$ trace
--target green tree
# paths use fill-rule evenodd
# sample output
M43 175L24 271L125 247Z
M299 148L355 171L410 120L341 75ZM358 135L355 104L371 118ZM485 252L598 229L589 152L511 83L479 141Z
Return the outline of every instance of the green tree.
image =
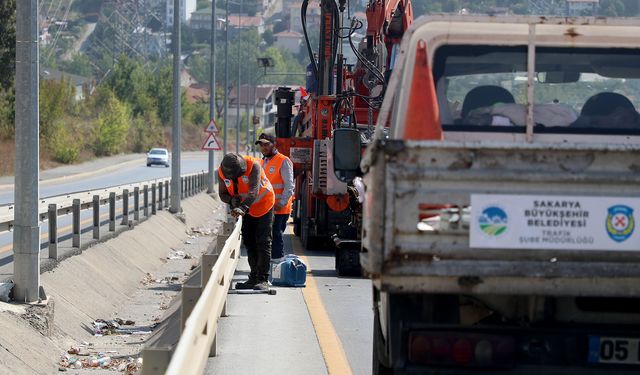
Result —
M2 0L0 3L0 86L5 89L9 89L12 85L15 72L15 44L16 4L15 0Z
M63 70L69 73L87 77L93 76L93 67L90 59L84 54L78 53L74 53L72 56L70 61L61 63Z
M145 152L152 148L160 145L164 145L164 131L162 126L156 113L152 112L137 116L133 121L130 131L129 138L132 142L131 149L135 152Z
M77 161L80 153L81 142L63 121L58 121L53 124L49 130L49 134L46 139L45 145L50 152L54 160L65 164L69 164Z
M75 91L70 82L63 77L62 81L48 80L40 80L40 95L39 107L40 117L40 135L43 137L48 137L55 123L60 120L68 113L72 112L75 101Z
M10 89L0 89L0 139L9 139L13 138L14 133L15 129L15 93L13 87L8 88Z
M130 111L126 103L122 103L113 93L107 93L106 101L105 105L96 122L93 129L94 145L94 151L97 156L106 156L119 153L124 147L130 126Z

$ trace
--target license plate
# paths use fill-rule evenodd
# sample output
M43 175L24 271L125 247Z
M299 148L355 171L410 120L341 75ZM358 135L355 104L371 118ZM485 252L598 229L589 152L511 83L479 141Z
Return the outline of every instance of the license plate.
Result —
M640 338L607 337L601 336L589 336L589 346L588 363L615 364L640 364Z

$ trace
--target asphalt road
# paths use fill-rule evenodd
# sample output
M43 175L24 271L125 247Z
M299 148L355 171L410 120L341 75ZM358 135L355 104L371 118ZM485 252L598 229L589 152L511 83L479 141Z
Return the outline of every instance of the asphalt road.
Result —
M109 169L107 173L100 173L100 170L81 172L78 177L70 176L64 179L57 179L53 182L45 181L41 181L40 192L41 197L48 197L82 191L108 187L131 183L158 178L169 177L172 169L159 166L146 167L144 159L140 159L139 162L133 161L122 163L122 167L118 168L114 168L114 166L104 166ZM207 169L207 153L188 153L183 159L181 165L181 174L197 172ZM14 192L12 187L8 187L0 190L0 205L11 204L14 199Z
M292 288L274 287L278 295L238 295L230 294L227 298L227 315L220 320L218 327L218 356L209 359L205 374L320 374L369 375L372 370L372 287L370 279L337 277L334 267L334 254L332 248L321 251L307 251L303 249L298 238L293 236L290 227L285 239L286 252L300 254L310 267L305 288ZM240 260L234 281L244 281L249 270L245 255Z
M43 198L76 192L103 188L171 176L171 169L159 166L147 167L143 158L126 161L115 165L100 163L97 170L94 163L74 167L73 173L49 180L41 181L40 194ZM2 232L0 236L0 274L11 273L12 269L13 253L12 248L13 232ZM181 165L181 174L203 171L207 169L208 155L203 153L185 153ZM69 237L71 230L71 214L58 217L59 238L62 240ZM13 204L14 191L12 186L5 185L0 188L0 205ZM44 220L41 224L41 240L44 251L48 241L48 222ZM92 210L83 210L81 214L82 227L85 228L91 225ZM108 207L101 207L101 221L107 220L108 214ZM122 212L122 204L119 200L116 205L117 214ZM130 212L133 208L133 199L130 199ZM56 175L55 171L48 171L52 175Z

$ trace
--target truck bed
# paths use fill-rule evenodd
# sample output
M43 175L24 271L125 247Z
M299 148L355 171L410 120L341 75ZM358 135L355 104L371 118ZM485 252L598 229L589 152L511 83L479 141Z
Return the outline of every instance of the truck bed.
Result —
M470 227L475 225L471 195L549 197L617 200L640 198L640 146L633 145L521 143L493 142L388 141L377 146L382 150L365 177L368 188L365 205L364 250L361 263L381 289L399 292L530 294L581 296L613 296L640 297L640 245L640 231L631 229L630 239L624 238L626 249L620 250L615 240L610 248L579 248L560 245L543 248L529 248L525 245L512 247L470 246Z

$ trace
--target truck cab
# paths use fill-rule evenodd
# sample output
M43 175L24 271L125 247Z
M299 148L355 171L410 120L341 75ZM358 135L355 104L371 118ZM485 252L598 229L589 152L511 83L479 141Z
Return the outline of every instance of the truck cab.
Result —
M421 374L511 373L518 374L563 374L638 373L640 366L640 232L636 227L640 205L640 106L640 27L637 20L590 18L431 16L417 20L405 34L378 120L374 141L368 146L362 162L364 192L361 266L373 281L374 319L374 373ZM388 136L382 129L390 125Z

